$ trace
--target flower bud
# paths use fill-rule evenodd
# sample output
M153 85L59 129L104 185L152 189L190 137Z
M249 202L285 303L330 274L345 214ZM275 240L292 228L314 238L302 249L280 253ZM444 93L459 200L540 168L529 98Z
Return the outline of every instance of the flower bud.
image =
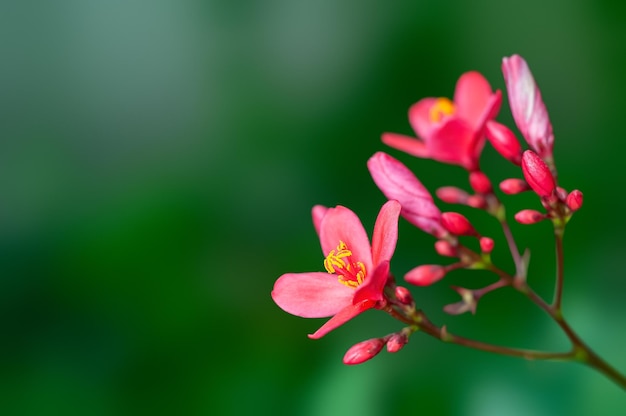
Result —
M497 152L501 154L505 158L515 164L520 166L522 154L522 148L514 134L509 128L504 125L492 120L491 120L486 123L486 129L485 131L487 138Z
M478 171L474 171L470 173L469 180L471 186L474 191L480 194L488 194L492 192L492 187L491 182L487 176L482 172Z
M395 295L397 300L401 303L405 305L410 305L414 303L413 298L411 292L406 288L401 286L397 286L395 289Z
M438 254L442 256L451 257L457 257L458 255L458 249L449 242L445 240L438 240L435 244L435 249Z
M422 265L413 269L406 273L404 277L407 282L419 286L427 286L432 284L440 280L444 277L446 273L446 269L442 266L438 265Z
M510 195L514 195L529 190L530 188L527 183L527 182L521 179L514 178L510 178L502 181L499 185L500 190L504 193Z
M477 194L473 195L470 195L467 200L466 204L471 207L479 209L483 209L487 206L487 202L485 198L481 195Z
M459 188L452 186L448 186L444 187L441 187L436 190L436 194L438 198L447 203L454 204L465 204L469 196L467 192Z
M555 190L556 186L555 180L549 168L543 160L534 152L530 150L526 150L523 154L522 159L522 170L527 183L540 197L548 197L552 195Z
M453 212L446 212L441 215L441 223L444 228L451 233L455 235L475 235L477 234L474 228L466 217L461 214Z
M495 245L494 241L492 238L486 237L481 237L479 240L480 245L482 253L491 253Z
M399 333L395 333L391 335L387 342L387 351L391 353L397 352L405 346L408 342L408 337L404 333L400 332Z
M349 349L345 354L343 358L344 364L351 365L361 364L362 363L369 360L378 354L382 349L385 344L384 340L379 338L374 338L356 344Z
M503 59L502 68L508 95L512 115L516 125L531 148L543 158L551 158L554 138L551 123L539 89L525 60L517 54Z
M583 203L583 195L581 191L577 190L573 190L572 192L567 195L565 202L569 209L574 212L578 210L582 207Z
M516 221L522 224L533 224L541 221L546 218L546 215L538 211L530 209L527 209L517 212L514 217Z

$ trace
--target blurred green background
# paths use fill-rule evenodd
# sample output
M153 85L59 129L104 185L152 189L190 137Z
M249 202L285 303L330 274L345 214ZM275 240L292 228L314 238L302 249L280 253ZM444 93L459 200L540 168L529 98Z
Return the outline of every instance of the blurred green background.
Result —
M626 411L626 394L601 375L576 364L522 361L446 345L418 333L399 354L382 354L364 365L349 368L340 362L345 351L356 342L398 330L401 326L383 313L369 312L318 341L306 339L324 320L306 320L286 314L273 303L269 294L277 277L286 272L322 270L322 255L309 217L313 204L350 206L369 230L384 199L369 177L365 162L375 151L386 150L410 166L431 190L444 185L468 186L463 169L415 159L386 148L379 142L382 131L411 133L406 114L410 105L425 96L451 96L458 75L468 70L480 70L496 88L504 88L500 67L501 58L517 52L527 59L542 90L556 133L555 153L562 186L584 191L586 204L570 224L566 237L565 315L588 343L619 370L626 371L624 315L623 222L624 98L626 94L626 5L617 1L473 1L469 2L353 0L179 1L68 0L53 2L3 2L0 6L0 251L1 413L15 415L211 414L344 415L418 414L439 415L620 415ZM449 284L478 287L492 280L479 272L459 271L437 285L412 292L433 320L462 335L526 348L566 349L569 344L551 322L516 293L506 290L483 298L476 316L446 317L441 306L458 300ZM513 228L520 246L532 248L530 282L548 299L552 297L553 247L548 224ZM391 268L398 277L420 263L450 262L433 254L432 239L401 221L399 245ZM495 259L511 271L500 231L484 213L459 209L470 215L482 232L496 239ZM521 174L487 147L481 163L495 181ZM530 194L505 198L510 211L539 205ZM513 127L506 100L498 120Z

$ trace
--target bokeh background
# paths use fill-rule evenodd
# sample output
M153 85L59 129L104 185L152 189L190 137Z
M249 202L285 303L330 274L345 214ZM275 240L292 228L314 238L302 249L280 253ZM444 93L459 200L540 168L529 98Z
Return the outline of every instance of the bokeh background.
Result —
M463 2L356 0L179 1L169 0L65 0L53 2L3 2L0 6L0 207L0 403L5 415L212 414L358 415L405 414L458 415L620 415L626 411L626 394L601 375L576 364L522 361L446 345L418 333L398 355L384 353L364 365L349 368L341 363L342 354L354 343L398 330L401 326L383 313L369 312L318 341L306 339L323 321L288 316L269 297L275 279L284 272L322 270L322 256L309 216L313 204L346 205L358 213L369 232L384 198L368 176L365 161L377 150L387 150L414 170L430 189L445 185L469 186L463 169L410 158L379 143L382 131L411 133L406 114L409 106L424 96L451 96L458 75L468 70L480 70L496 88L504 88L500 67L501 58L518 52L527 59L542 90L556 133L555 153L562 186L584 190L586 205L570 224L566 237L565 314L584 339L619 370L626 371L624 248L624 97L626 93L626 9L623 2L604 0ZM458 299L449 284L477 287L491 280L486 274L461 270L435 286L412 291L432 319L459 334L508 345L559 350L569 345L549 319L508 289L483 298L476 316L447 317L440 308ZM520 246L532 248L530 282L548 299L552 297L553 247L549 225L513 226ZM448 262L433 253L433 239L402 222L392 271L399 276L418 264ZM500 232L485 214L442 205L471 215L482 232L497 239L495 259L511 270ZM487 146L481 164L495 181L521 174ZM532 194L505 198L510 211L539 205ZM507 103L498 119L512 126Z

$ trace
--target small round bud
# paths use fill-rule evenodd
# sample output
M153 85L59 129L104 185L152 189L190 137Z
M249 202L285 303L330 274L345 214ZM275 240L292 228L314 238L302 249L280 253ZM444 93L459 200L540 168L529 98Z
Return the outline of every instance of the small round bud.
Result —
M526 150L523 154L522 159L522 170L527 183L540 197L550 197L553 193L555 191L556 185L554 178L548 166L537 154L530 150Z
M444 228L451 233L455 235L475 235L477 234L474 228L466 217L461 214L453 212L446 212L441 215L441 223Z
M351 365L361 364L362 363L369 360L378 354L382 349L385 344L384 340L379 338L375 338L373 339L367 340L354 345L346 352L343 358L344 364Z
M444 277L446 273L446 269L442 266L438 265L422 265L413 269L406 273L404 278L408 283L419 286L427 286L432 284L440 280Z
M494 241L492 238L486 237L481 237L479 240L480 246L483 253L491 253L495 245Z
M414 303L413 298L411 292L406 288L401 286L397 286L395 289L395 295L397 300L401 303L405 305L410 305Z
M484 209L487 205L486 199L481 195L477 194L473 195L470 195L467 200L467 205L474 208L480 209Z
M467 192L459 188L452 186L448 186L444 187L441 187L436 190L436 194L438 198L447 203L454 204L465 204L469 195Z
M504 193L510 195L514 195L529 190L530 188L527 183L527 182L521 179L514 178L510 178L502 181L499 185L500 190Z
M408 337L404 333L400 332L401 333L395 333L391 335L387 342L387 351L391 353L397 352L403 348L408 342Z
M470 172L469 179L470 185L474 191L480 194L488 194L492 192L492 187L491 182L487 176L482 172L478 171Z
M497 152L501 154L504 158L519 166L521 162L522 152L521 146L514 134L509 128L504 125L492 120L486 122L485 131L487 138Z
M517 212L514 217L516 221L522 224L533 224L541 221L545 219L546 215L538 211L530 209L527 209Z
M458 257L458 249L449 242L445 240L439 240L435 242L435 249L438 254L442 256L451 257Z
M567 195L566 200L565 199L566 204L570 210L575 212L581 208L583 204L583 195L581 191L577 190L573 190L572 192Z

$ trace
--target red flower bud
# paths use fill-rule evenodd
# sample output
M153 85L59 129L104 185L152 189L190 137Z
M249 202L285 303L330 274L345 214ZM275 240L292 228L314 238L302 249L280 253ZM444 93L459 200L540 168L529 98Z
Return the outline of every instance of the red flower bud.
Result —
M465 204L469 196L468 193L463 190L453 186L448 186L444 187L441 187L436 190L436 194L438 198L447 203L456 204Z
M451 257L457 257L458 255L458 251L456 247L455 247L449 242L445 240L438 240L435 244L435 249L438 254L442 256Z
M501 191L506 194L511 195L518 194L522 192L526 191L530 189L526 181L521 179L511 178L510 179L506 179L502 181L499 185Z
M566 198L566 204L570 210L575 211L579 210L582 206L583 204L583 195L581 191L577 190L573 190Z
M407 288L401 286L397 286L395 289L395 295L397 300L401 303L405 305L411 305L413 302L413 298L410 292Z
M404 347L408 342L408 337L401 332L399 333L395 333L391 335L387 342L387 351L391 353L395 353Z
M555 180L549 168L543 160L534 152L530 150L526 150L523 154L522 159L522 170L527 183L540 197L548 197L552 195L555 190L556 186Z
M482 172L478 171L474 171L470 173L469 180L471 186L474 191L480 194L488 194L492 192L492 187L491 182L487 176Z
M486 129L485 131L487 138L497 152L501 154L505 158L515 164L520 166L522 154L522 148L514 134L509 128L504 125L492 120L491 120L486 123Z
M486 237L481 237L479 240L480 245L482 252L487 253L491 253L495 245L494 241L492 238Z
M344 364L351 365L361 364L377 355L382 349L385 344L384 340L379 338L375 338L373 339L367 340L354 345L346 352L343 358Z
M522 224L533 224L541 221L546 218L546 215L538 211L530 209L527 209L517 212L514 217L516 221Z
M441 215L441 223L444 228L451 233L455 235L476 235L476 232L474 228L466 217L458 213L452 212L446 212Z
M471 207L479 209L484 209L487 205L486 199L481 195L476 194L474 195L470 195L467 200L466 204Z
M413 269L406 274L404 278L408 283L413 284L419 286L427 286L432 284L440 280L445 276L446 272L445 267L438 265L422 265Z

